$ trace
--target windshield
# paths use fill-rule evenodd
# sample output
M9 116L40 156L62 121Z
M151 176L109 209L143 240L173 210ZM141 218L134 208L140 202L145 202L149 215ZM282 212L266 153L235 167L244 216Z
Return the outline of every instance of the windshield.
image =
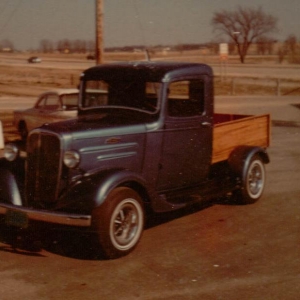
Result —
M131 80L129 79L125 81L117 80L113 81L95 80L89 80L84 82L82 104L82 108L93 108L102 107L110 108L114 107L138 110L150 113L155 113L158 109L158 97L162 83L156 82L148 82L140 80Z

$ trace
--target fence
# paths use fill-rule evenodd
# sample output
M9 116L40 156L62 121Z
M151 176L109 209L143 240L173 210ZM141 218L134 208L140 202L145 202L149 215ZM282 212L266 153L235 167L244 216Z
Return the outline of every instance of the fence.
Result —
M274 95L278 96L289 95L300 95L300 81L274 78L260 78L219 76L215 76L215 94L220 95ZM14 73L10 72L9 74L0 74L0 80L1 84L15 85L17 87L21 85L32 86L57 87L68 88L77 86L79 82L79 76L80 72L72 71L59 72L52 70L47 70L44 72L40 72L36 73L32 72Z
M239 77L215 77L215 93L221 95L274 95L278 96L291 95L300 95L300 81L296 80L290 80L275 78L261 78Z

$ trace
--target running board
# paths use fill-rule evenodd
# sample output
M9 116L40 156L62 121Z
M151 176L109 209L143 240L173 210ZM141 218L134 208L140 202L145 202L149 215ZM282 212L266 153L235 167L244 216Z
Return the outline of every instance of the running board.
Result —
M201 185L180 189L160 193L159 198L160 206L155 208L157 212L163 212L176 210L196 203L209 200L215 198L221 197L234 190L240 188L240 180L229 177L224 178L216 180L216 179L204 181Z

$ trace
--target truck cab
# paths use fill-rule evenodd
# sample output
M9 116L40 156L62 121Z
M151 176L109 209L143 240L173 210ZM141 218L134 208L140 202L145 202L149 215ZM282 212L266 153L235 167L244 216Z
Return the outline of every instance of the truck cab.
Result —
M21 227L28 227L32 221L90 228L97 236L105 256L109 258L116 258L131 252L137 245L143 230L146 211L151 210L157 213L174 210L208 198L228 193L237 194L241 202L255 202L261 197L265 182L265 173L264 164L270 161L266 152L269 136L264 135L257 144L251 139L226 151L230 154L219 161L215 159L213 146L214 142L216 116L213 105L213 73L210 67L203 64L163 62L131 62L100 65L84 71L81 76L80 91L77 119L43 125L31 131L27 139L26 153L22 155L15 144L6 145L5 158L0 160L1 177L0 182L0 213L5 214L8 224ZM217 116L217 124L225 116Z
M145 140L139 143L139 150L142 151L143 163L141 158L136 163L133 157L123 159L131 162L135 172L140 173L145 180L156 190L167 190L184 185L188 186L206 177L210 168L212 151L212 123L213 115L212 72L208 66L196 66L192 64L183 64L184 68L180 68L180 64L166 63L157 65L153 63L145 63L141 64L124 64L112 73L111 67L95 67L82 75L82 101L79 108L79 116L101 113L108 110L119 122L123 118L130 122L136 122L143 124L145 131L143 135L135 131L135 126L126 128L132 132L128 137L135 135L134 140L139 136ZM115 143L118 144L122 143L120 137L116 136ZM192 162L191 157L197 160L197 165Z

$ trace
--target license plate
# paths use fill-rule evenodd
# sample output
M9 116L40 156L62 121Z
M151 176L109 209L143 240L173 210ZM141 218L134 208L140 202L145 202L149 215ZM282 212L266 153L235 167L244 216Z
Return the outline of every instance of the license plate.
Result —
M26 213L13 210L8 210L6 213L6 223L7 225L19 227L26 228L28 227L28 217Z

